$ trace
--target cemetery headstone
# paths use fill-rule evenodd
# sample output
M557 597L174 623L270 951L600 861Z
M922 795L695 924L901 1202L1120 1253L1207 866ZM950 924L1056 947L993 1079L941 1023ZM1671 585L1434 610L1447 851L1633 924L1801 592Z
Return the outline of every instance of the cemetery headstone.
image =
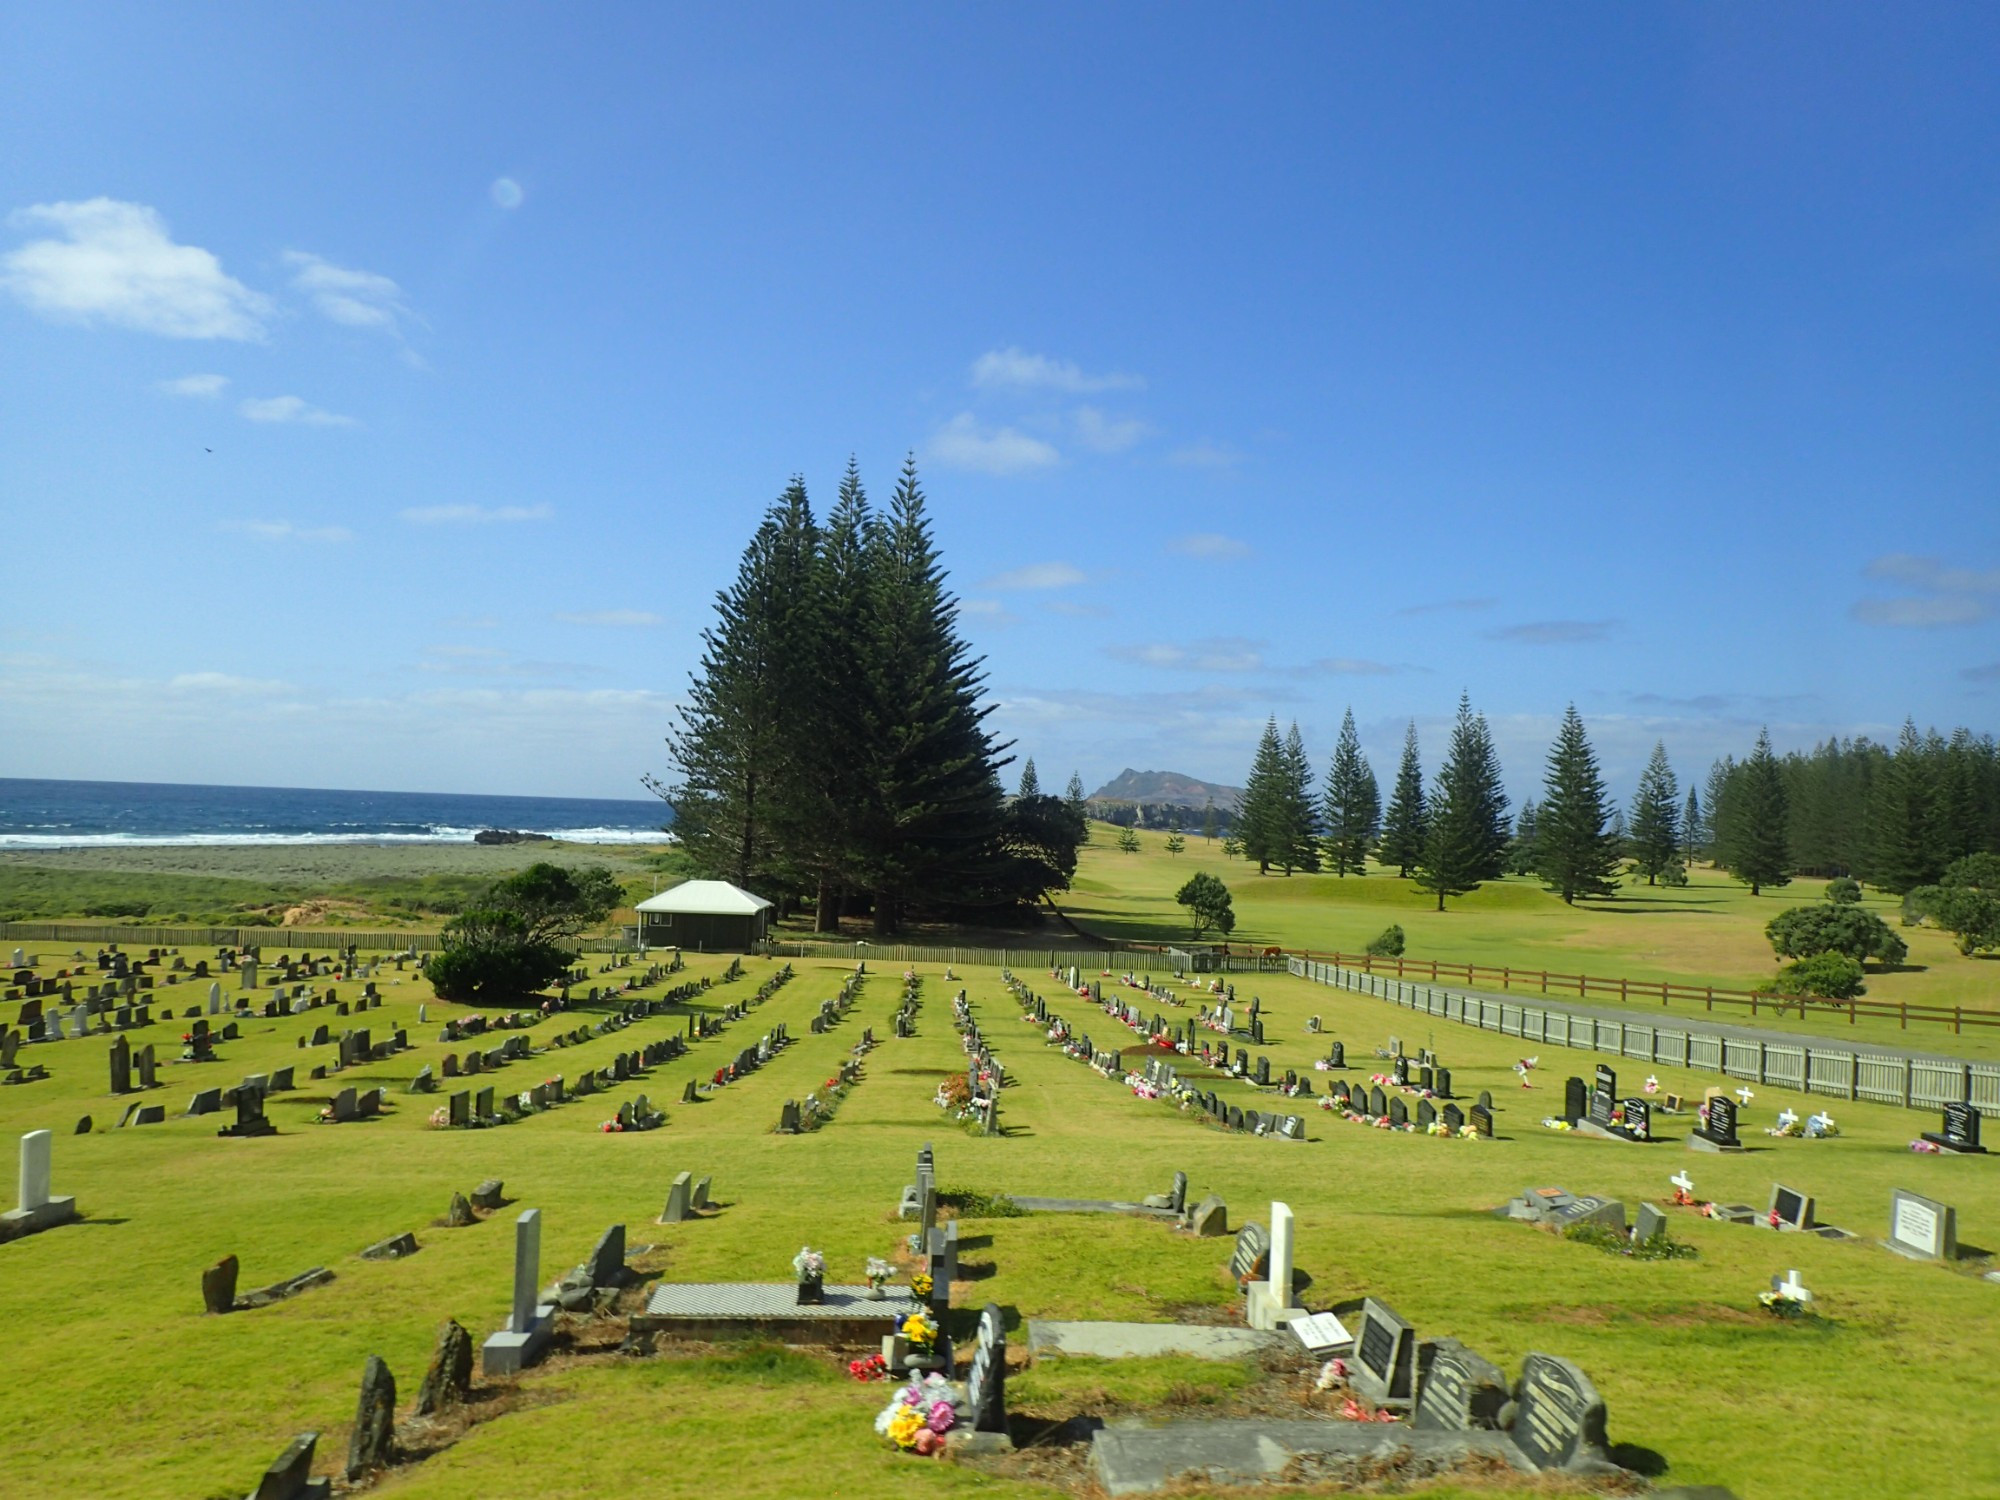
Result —
M1477 1355L1456 1340L1447 1338L1434 1342L1430 1365L1425 1371L1411 1425L1420 1430L1465 1431L1498 1429L1502 1410L1512 1395L1502 1368Z
M1407 1407L1414 1398L1416 1353L1414 1329L1389 1308L1372 1297L1365 1300L1356 1339L1356 1356L1352 1367L1351 1384L1365 1398L1381 1407Z
M1981 1143L1981 1115L1972 1104L1964 1102L1948 1102L1943 1106L1941 1129L1937 1132L1922 1132L1922 1138L1946 1151L1963 1154L1987 1154Z
M1955 1209L1939 1201L1899 1189L1893 1190L1887 1247L1912 1258L1954 1261L1957 1257Z
M1582 1371L1569 1361L1541 1353L1528 1354L1515 1392L1516 1414L1511 1433L1518 1449L1540 1469L1590 1468L1608 1464L1605 1402Z
M1706 1121L1689 1133L1689 1145L1696 1149L1712 1151L1735 1151L1741 1149L1737 1131L1737 1101L1718 1093L1707 1101L1708 1112Z

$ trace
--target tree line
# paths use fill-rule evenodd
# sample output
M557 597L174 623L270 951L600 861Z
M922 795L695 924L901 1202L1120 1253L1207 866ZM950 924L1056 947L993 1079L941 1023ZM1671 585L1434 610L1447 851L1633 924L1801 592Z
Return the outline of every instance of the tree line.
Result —
M961 917L1021 905L1068 884L1087 832L1076 778L1068 798L1043 794L1034 779L1010 800L998 777L1011 749L989 733L983 664L960 633L913 460L905 463L886 509L874 509L851 460L825 524L814 517L803 479L794 478L760 521L702 639L704 649L667 744L671 775L646 783L672 807L675 833L700 873L733 881L792 909L811 902L822 930L836 930L843 916L871 917L875 932L889 935L914 913Z
M1510 821L1496 750L1484 719L1462 695L1443 762L1427 785L1414 722L1409 726L1386 806L1348 710L1324 778L1317 784L1296 722L1281 736L1275 717L1268 720L1251 764L1230 847L1269 871L1364 873L1371 858L1444 901L1503 874L1536 875L1566 901L1612 895L1626 874L1653 884L1684 885L1690 863L1705 858L1760 893L1802 874L1857 877L1893 894L1921 893L1915 915L1957 914L1955 933L1990 926L1982 908L1968 916L1967 896L1931 897L1932 888L1961 889L1968 856L2000 853L2000 752L1991 736L1922 734L1907 723L1893 750L1865 739L1835 741L1780 757L1763 731L1742 761L1730 756L1712 766L1702 788L1682 788L1662 744L1656 743L1627 810L1612 800L1580 715L1569 706L1547 757L1540 798L1527 798Z

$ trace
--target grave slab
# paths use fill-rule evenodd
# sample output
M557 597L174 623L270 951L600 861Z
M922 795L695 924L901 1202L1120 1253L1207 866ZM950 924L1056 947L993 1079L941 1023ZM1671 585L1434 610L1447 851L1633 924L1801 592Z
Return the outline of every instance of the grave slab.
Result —
M1093 1476L1109 1496L1147 1493L1190 1482L1228 1487L1300 1478L1323 1482L1366 1479L1386 1465L1414 1457L1438 1472L1468 1461L1498 1461L1523 1472L1529 1467L1507 1439L1494 1433L1417 1431L1403 1425L1314 1420L1226 1419L1176 1422L1156 1426L1123 1423L1101 1429L1093 1437L1090 1463Z
M1027 1344L1032 1359L1070 1354L1109 1359L1174 1355L1213 1360L1241 1359L1284 1344L1282 1334L1238 1327L1120 1322L1088 1322L1030 1319L1027 1324Z

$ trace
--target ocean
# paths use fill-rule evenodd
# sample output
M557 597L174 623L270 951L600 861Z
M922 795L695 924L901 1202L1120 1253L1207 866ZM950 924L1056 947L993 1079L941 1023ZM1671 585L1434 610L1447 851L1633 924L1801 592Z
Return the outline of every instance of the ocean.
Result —
M470 842L480 829L509 829L587 843L658 843L672 815L661 801L494 796L430 793L38 780L0 778L0 849L144 845Z

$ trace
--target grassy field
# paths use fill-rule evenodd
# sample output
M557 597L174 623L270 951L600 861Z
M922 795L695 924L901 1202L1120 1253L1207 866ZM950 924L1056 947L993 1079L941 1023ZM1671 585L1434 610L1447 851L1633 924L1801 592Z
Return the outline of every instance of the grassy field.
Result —
M1230 887L1238 925L1230 940L1239 949L1269 945L1357 953L1392 922L1404 927L1411 962L1433 960L1746 990L1770 978L1778 967L1763 927L1783 909L1822 900L1823 882L1803 879L1758 897L1720 872L1698 867L1686 888L1649 887L1627 881L1615 899L1566 905L1531 878L1494 881L1436 911L1434 899L1390 872L1358 876L1257 874L1254 866L1225 858L1220 845L1191 836L1181 856L1166 854L1163 834L1141 833L1139 853L1122 853L1106 825L1095 825L1073 888L1059 904L1084 929L1125 941L1184 942L1191 931L1173 893L1198 869L1214 874ZM1949 937L1930 928L1897 928L1911 949L1906 963L1894 971L1868 973L1866 999L2000 1013L2000 958L1962 956ZM1740 1009L1717 1009L1714 1019L1816 1031L1866 1041L1974 1056L2000 1056L2000 1028L1953 1034L1948 1026L1820 1019L1751 1017ZM1895 928L1901 918L1898 900L1870 891L1865 902ZM1698 1005L1673 1007L1676 1014L1704 1014ZM1633 1004L1659 1012L1657 998ZM1610 1003L1594 990L1589 1003Z
M192 925L431 926L455 913L489 883L539 860L608 867L633 899L641 899L681 872L681 857L668 846L586 845L540 842L485 846L468 843L138 846L38 851L0 851L0 920L86 919Z
M1668 1482L1729 1484L1742 1498L1909 1494L1912 1474L1948 1475L1952 1494L2000 1494L2000 1458L1979 1415L2000 1398L2000 1289L1959 1268L1912 1264L1877 1248L1893 1186L1956 1204L1963 1240L1990 1247L2000 1235L2000 1180L1989 1160L1911 1156L1919 1115L1887 1107L1840 1106L1837 1141L1766 1141L1758 1131L1780 1107L1820 1103L1760 1090L1744 1131L1761 1149L1733 1159L1590 1141L1539 1127L1584 1053L1545 1054L1534 1093L1519 1090L1507 1039L1449 1025L1419 1035L1409 1013L1279 976L1259 979L1274 1068L1307 1068L1326 1041L1303 1030L1316 1013L1359 1065L1392 1030L1438 1049L1462 1095L1494 1091L1501 1140L1456 1143L1368 1130L1315 1110L1304 1145L1225 1135L1063 1059L1017 1014L992 969L960 975L1010 1074L1002 1139L967 1136L929 1103L937 1081L962 1063L942 977L929 970L919 1036L883 1042L832 1123L803 1137L772 1135L781 1104L819 1085L868 1025L886 1037L898 982L873 978L853 1015L824 1037L804 1025L842 970L810 963L769 1005L630 1088L666 1105L665 1129L626 1137L597 1131L624 1091L479 1133L428 1129L436 1102L402 1092L418 1067L450 1050L414 1022L421 981L390 982L373 1030L409 1025L416 1050L339 1079L389 1087L391 1111L376 1121L314 1125L327 1084L274 1098L275 1139L218 1140L213 1117L111 1132L103 1040L27 1049L56 1076L0 1092L0 1141L37 1126L56 1130L55 1191L76 1194L87 1221L0 1247L0 1318L16 1368L5 1492L11 1497L239 1496L295 1431L319 1430L323 1471L342 1456L363 1360L380 1353L396 1373L406 1411L441 1319L454 1315L481 1339L504 1320L517 1209L543 1209L545 1281L581 1259L607 1223L627 1223L636 1261L673 1279L788 1279L791 1255L811 1242L841 1279L899 1242L893 1209L919 1144L934 1141L943 1188L1124 1198L1164 1189L1176 1168L1230 1201L1232 1225L1280 1197L1294 1206L1313 1308L1380 1296L1430 1336L1454 1335L1512 1370L1530 1349L1574 1358L1606 1393L1619 1454ZM609 1352L617 1333L575 1327L575 1346L514 1385L481 1392L479 1426L377 1486L384 1495L713 1496L1052 1494L1041 1481L895 1457L870 1429L886 1390L847 1382L841 1356L706 1347L639 1361ZM1165 1318L1230 1307L1225 1241L1192 1241L1134 1220L1035 1215L968 1223L960 1307L998 1301L1009 1317ZM1701 1258L1640 1264L1494 1218L1486 1210L1531 1184L1660 1200L1685 1166L1702 1197L1764 1205L1773 1179L1817 1195L1820 1217L1866 1236L1852 1245L1723 1225L1674 1210L1672 1228ZM1012 1387L1023 1429L1070 1414L1125 1415L1224 1398L1249 1375L1148 1362L1033 1369ZM295 1045L327 1012L248 1025L216 1064L170 1064L158 1100L177 1112L194 1090L326 1055ZM218 1318L201 1313L199 1271L227 1252L241 1256L246 1289L325 1264L337 1280L270 1308ZM677 1104L685 1076L704 1075L781 1017L801 1040L766 1068L695 1107ZM607 1039L509 1066L495 1083L520 1088L685 1028L661 1016ZM1789 1266L1819 1293L1823 1322L1786 1324L1758 1311L1754 1295ZM722 1212L697 1224L654 1225L672 1175L713 1174ZM433 1228L451 1192L504 1177L511 1206L470 1229ZM357 1260L362 1246L413 1229L424 1249L399 1263ZM1112 1021L1028 975L1078 1027L1109 1039ZM754 959L747 978L704 997L714 1008L749 993L771 964ZM1706 1078L1661 1072L1665 1088L1698 1095ZM1219 1091L1247 1106L1255 1091L1224 1081Z

